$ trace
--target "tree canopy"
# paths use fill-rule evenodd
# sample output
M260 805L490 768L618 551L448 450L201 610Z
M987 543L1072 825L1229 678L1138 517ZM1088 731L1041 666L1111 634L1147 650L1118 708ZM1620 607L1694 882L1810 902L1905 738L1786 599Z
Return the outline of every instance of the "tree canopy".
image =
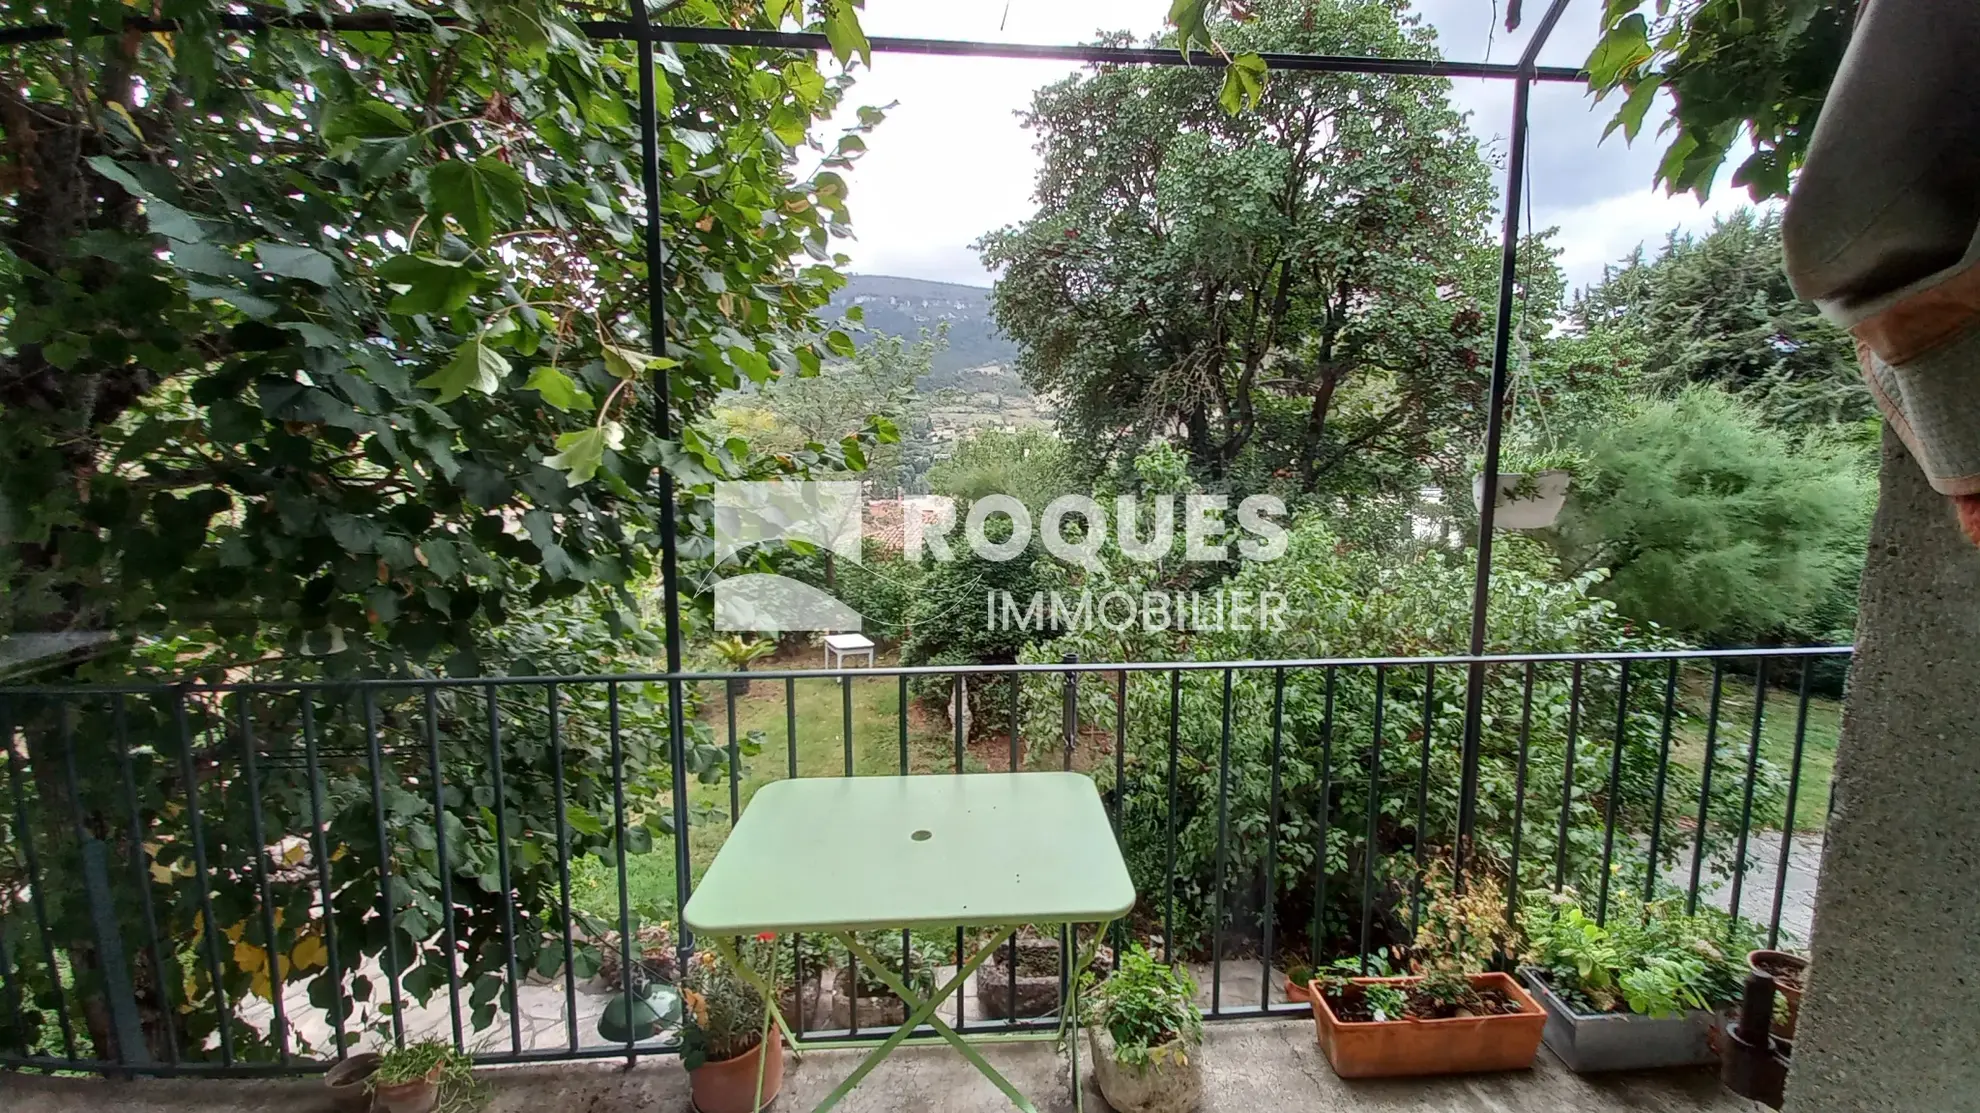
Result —
M1019 365L1032 388L1060 396L1069 439L1098 461L1126 459L1150 437L1175 431L1205 475L1226 477L1250 453L1254 472L1310 493L1344 463L1421 457L1439 429L1481 404L1489 363L1489 295L1498 257L1485 230L1492 197L1488 167L1442 80L1368 75L1279 75L1234 115L1216 102L1215 75L1183 67L1098 67L1040 90L1023 121L1040 137L1035 215L981 239L985 262L1004 271L993 300L1000 328L1026 347ZM1433 38L1402 5L1385 0L1310 3L1274 0L1218 35L1225 46L1391 56L1434 54ZM1546 319L1559 292L1548 252L1534 250L1527 285L1535 323Z
M1825 430L1785 431L1768 426L1748 405L1712 386L1693 386L1671 398L1644 400L1583 431L1581 446L1590 463L1552 538L1572 573L1606 569L1608 580L1599 588L1625 615L1662 625L1695 640L1741 643L1786 635L1825 641L1852 624L1853 597L1874 498L1866 450Z
M620 591L646 573L658 543L655 468L668 463L689 489L717 475L774 474L843 463L841 446L767 459L741 445L655 435L658 398L689 418L737 383L815 372L825 351L851 347L815 317L838 282L831 242L847 221L845 167L864 148L857 134L815 141L810 128L837 108L849 79L821 73L810 53L663 47L658 53L667 336L648 334L632 46L588 41L553 3L468 5L458 23L407 36L372 11L336 12L378 32L241 34L220 29L207 5L169 2L158 14L183 21L178 33L105 35L12 50L0 86L12 190L1 235L0 508L10 629L198 627L243 660L264 643L359 668L448 657L471 671L476 629L529 604L584 591ZM757 6L690 0L670 19L774 27L785 18Z
M167 0L146 10L177 31L125 30L9 47L0 60L0 609L6 632L107 628L134 636L130 655L102 666L122 678L285 678L645 672L657 647L638 614L663 536L662 466L677 482L682 553L706 565L710 483L844 469L893 433L884 419L778 454L707 434L701 420L721 391L811 374L853 344L821 311L841 279L835 241L849 230L845 170L882 114L864 109L848 134L819 134L852 82L809 51L657 47L658 195L643 194L637 49L588 39L561 4L505 0L428 9L332 4L315 12L337 30L229 31L209 3ZM347 1038L458 982L470 1029L514 1008L520 967L596 967L597 949L550 943L574 925L556 886L561 859L641 851L688 816L669 774L718 779L729 771L687 692L632 682L532 696L467 687L196 691L177 688L75 706L8 697L6 780L23 821L0 840L0 935L10 956L27 955L27 891L64 961L14 965L8 979L25 1047L70 992L83 1011L67 1055L205 1058L324 1053L240 1016L299 980ZM143 869L109 908L126 940L153 939L133 960L146 1049L117 1048L105 1007L83 846L67 835L70 817ZM682 0L665 18L701 26L824 29L842 64L864 49L852 5ZM126 5L21 2L9 20L121 27ZM643 235L649 203L661 220L665 275L648 273ZM308 871L265 834L312 832ZM656 283L665 325L657 336L645 310ZM671 709L687 719L677 750L663 725Z
M1653 258L1638 250L1575 298L1567 320L1584 337L1603 342L1617 370L1638 376L1654 387L1673 391L1691 383L1713 383L1743 396L1770 421L1789 426L1861 421L1874 412L1856 369L1853 340L1792 291L1781 264L1780 213L1742 209L1717 221L1705 236L1673 233Z

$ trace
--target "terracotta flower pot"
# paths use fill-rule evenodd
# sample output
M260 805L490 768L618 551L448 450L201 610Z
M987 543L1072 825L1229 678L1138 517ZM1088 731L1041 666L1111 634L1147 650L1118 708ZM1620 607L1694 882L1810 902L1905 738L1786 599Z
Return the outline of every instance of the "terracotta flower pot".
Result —
M445 1063L436 1063L425 1077L399 1083L379 1083L374 1088L376 1106L383 1113L431 1113L437 1103L439 1079L445 1068Z
M1786 1020L1776 1020L1772 1027L1773 1035L1780 1039L1791 1041L1795 1038L1799 1007L1804 987L1802 983L1806 976L1809 966L1808 960L1801 956L1776 950L1756 950L1748 953L1749 969L1776 977L1776 987L1787 1002Z
M332 1066L324 1075L325 1087L329 1094L333 1108L339 1113L365 1113L371 1108L372 1098L369 1079L376 1070L381 1056L370 1051L352 1055Z
M1431 1020L1406 1019L1395 1021L1348 1023L1338 1018L1317 986L1310 989L1319 1043L1337 1074L1344 1078L1428 1075L1525 1069L1531 1066L1540 1045L1547 1014L1511 976L1501 973L1471 974L1474 988L1497 990L1520 1005L1520 1013ZM1422 979L1414 977L1352 979L1353 984L1411 986Z
M692 1102L697 1113L753 1113L769 1105L780 1091L783 1078L782 1043L781 1030L773 1027L769 1039L741 1055L725 1060L708 1062L689 1073ZM761 1104L755 1102L760 1061L763 1065ZM765 1048L770 1050L769 1058L764 1062Z
M1284 982L1284 992L1289 1002L1310 1003L1312 996L1306 984L1297 983L1289 975Z

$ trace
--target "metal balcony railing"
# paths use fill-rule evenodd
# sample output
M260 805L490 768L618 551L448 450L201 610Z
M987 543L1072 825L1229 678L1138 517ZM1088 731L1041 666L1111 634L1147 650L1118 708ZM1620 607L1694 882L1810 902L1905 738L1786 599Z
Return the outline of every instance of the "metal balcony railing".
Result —
M670 926L753 787L775 777L955 773L1004 768L1078 768L1094 777L1134 875L1141 903L1119 931L1199 970L1210 1018L1305 1015L1274 989L1287 964L1355 957L1365 969L1408 941L1427 901L1453 886L1493 892L1513 918L1524 891L1574 889L1597 917L1647 901L1726 912L1727 927L1775 942L1806 927L1791 891L1809 883L1833 716L1814 690L1837 682L1848 647L1719 651L1010 666L207 685L0 689L7 809L0 844L0 1066L126 1073L301 1072L324 1067L363 1042L442 1038L490 1063L667 1053L666 1040L599 1036L595 1015L627 987L672 977L694 948ZM961 1031L1016 1030L1054 1024L1059 1001L1021 1003L1016 977L958 999L951 1022ZM794 938L784 978L809 985L828 961L856 988L858 969ZM967 940L900 935L903 968L949 964ZM1476 792L1464 799L1465 708L1481 669ZM888 1030L852 990L850 1023L808 1038L860 1040ZM674 684L701 706L673 743L664 700Z

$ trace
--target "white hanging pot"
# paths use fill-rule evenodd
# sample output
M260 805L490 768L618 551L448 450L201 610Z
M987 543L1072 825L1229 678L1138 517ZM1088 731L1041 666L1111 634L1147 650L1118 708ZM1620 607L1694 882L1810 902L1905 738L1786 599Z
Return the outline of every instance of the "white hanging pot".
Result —
M1547 470L1534 473L1497 473L1494 524L1498 529L1537 529L1551 527L1564 505L1572 475L1566 470ZM1485 483L1485 476L1481 473L1473 477L1474 506L1482 512Z

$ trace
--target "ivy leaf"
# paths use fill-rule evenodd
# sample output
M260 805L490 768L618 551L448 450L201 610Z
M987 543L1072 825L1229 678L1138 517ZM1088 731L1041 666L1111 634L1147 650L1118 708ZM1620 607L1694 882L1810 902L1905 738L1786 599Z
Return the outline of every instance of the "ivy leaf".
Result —
M509 362L501 355L485 344L479 335L461 345L441 369L418 381L416 385L435 389L440 392L437 402L444 404L453 400L470 390L493 395L511 368Z
M734 347L728 350L731 364L753 382L759 384L766 383L774 376L774 372L767 358L752 348Z
M536 391L548 405L565 412L588 409L594 404L590 394L581 388L567 375L553 366L543 365L534 370L525 384L525 388Z
M1247 53L1236 56L1226 68L1224 80L1218 98L1220 104L1229 113L1234 115L1245 108L1255 108L1262 96L1269 68L1257 53Z
M94 155L84 161L99 174L120 186L133 196L149 200L154 195L141 184L132 173L109 157L104 155Z
M293 278L326 287L334 285L337 279L335 263L328 255L310 248L265 241L258 241L252 244L265 272L276 276Z
M215 285L196 281L188 281L186 289L189 296L196 299L212 298L227 302L248 316L257 319L265 319L273 316L280 308L273 302L230 286Z
M408 288L394 299L389 307L392 312L409 315L452 311L463 306L479 286L481 274L463 263L423 254L405 254L388 260L377 268L376 274L387 283Z
M323 120L322 129L325 139L333 143L345 139L369 139L406 137L415 131L412 120L401 108L380 100L367 100L335 112Z
M797 101L808 108L816 104L825 93L825 82L823 76L813 64L807 61L797 61L786 65L781 72L786 86Z
M1215 46L1207 26L1209 0L1173 0L1166 21L1178 29L1178 46L1185 60L1189 57L1192 46L1199 45L1209 48Z
M150 232L174 241L186 243L197 243L204 241L205 233L197 221L189 214L175 206L160 200L147 200L144 207Z
M670 358L658 356L615 345L601 345L604 362L609 373L621 379L637 379L647 370L679 367L679 362Z
M602 463L604 450L616 450L623 445L624 428L616 421L606 421L600 425L585 430L560 434L555 442L558 453L543 460L546 466L567 472L567 478L572 486L581 485L594 477Z
M858 19L856 7L863 0L835 0L825 17L823 29L834 56L842 66L846 65L856 53L867 66L871 66L871 47Z
M1601 38L1583 66L1588 71L1591 90L1603 92L1616 84L1622 73L1649 59L1652 54L1648 41L1648 24L1642 13L1635 13L1619 21Z
M496 213L512 217L519 215L524 207L525 182L515 170L498 159L484 157L471 162L456 159L440 163L429 170L427 180L429 213L436 219L451 214L470 240L484 247L492 240Z
M1626 143L1632 143L1640 132L1644 118L1662 84L1662 76L1651 75L1638 82L1631 88L1625 101L1605 128L1601 138L1605 140L1619 125L1623 131Z

